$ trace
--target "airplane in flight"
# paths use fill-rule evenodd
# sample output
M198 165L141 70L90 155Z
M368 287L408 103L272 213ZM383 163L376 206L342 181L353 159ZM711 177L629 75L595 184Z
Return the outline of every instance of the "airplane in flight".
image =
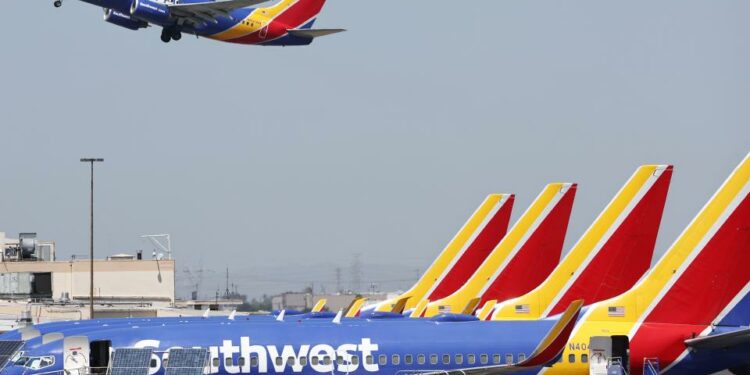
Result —
M520 219L498 246L498 253L506 253L532 246L551 245L557 248L554 262L545 266L554 268L520 289L513 283L528 273L528 267L540 267L544 261L537 258L531 266L524 267L520 274L507 273L512 265L490 257L464 286L448 297L430 303L425 316L432 316L444 312L458 313L468 300L473 300L484 306L480 311L483 319L491 317L492 311L504 312L504 306L510 306L519 319L539 319L541 310L547 310L545 317L557 314L562 310L558 307L576 299L583 299L588 304L603 300L616 295L630 288L649 268L672 174L672 165L645 165L638 168L566 255L562 262L558 263L563 237L553 244L549 240L555 236L549 234L526 243L514 241L514 230L524 222ZM526 220L526 226L550 224L546 222L541 223L537 220Z
M315 38L344 31L343 29L314 29L313 25L326 0L283 0L269 7L250 8L269 0L232 0L216 1L194 0L82 0L88 3L104 8L104 21L133 31L153 26L162 27L161 40L166 43L181 40L183 33L230 43L269 46L284 46L309 45ZM54 5L58 7L62 6L62 0L55 0Z

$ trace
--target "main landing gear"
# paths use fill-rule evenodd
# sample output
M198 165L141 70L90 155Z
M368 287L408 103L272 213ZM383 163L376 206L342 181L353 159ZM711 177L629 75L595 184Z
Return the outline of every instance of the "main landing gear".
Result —
M161 36L161 40L165 43L167 43L171 41L171 40L178 41L181 39L182 35L180 29L176 27L165 27L162 31Z
M55 8L60 8L62 5L62 0L55 0L53 4Z

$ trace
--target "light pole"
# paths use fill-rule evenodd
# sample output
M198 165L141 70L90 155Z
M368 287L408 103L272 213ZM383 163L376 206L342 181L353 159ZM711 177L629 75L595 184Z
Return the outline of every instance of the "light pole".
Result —
M89 297L90 319L94 319L94 162L102 162L105 160L101 158L81 158L80 161L90 164L90 290Z

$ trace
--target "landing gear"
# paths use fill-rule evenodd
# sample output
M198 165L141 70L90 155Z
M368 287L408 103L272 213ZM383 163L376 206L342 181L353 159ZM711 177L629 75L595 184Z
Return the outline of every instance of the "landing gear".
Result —
M176 27L166 27L162 29L161 38L161 40L165 43L167 43L171 41L171 40L178 41L182 38L182 35L180 29Z
M62 0L55 0L53 4L55 8L60 8L62 5Z
M165 43L167 43L171 41L171 35L169 31L166 28L162 30L161 36L161 40Z

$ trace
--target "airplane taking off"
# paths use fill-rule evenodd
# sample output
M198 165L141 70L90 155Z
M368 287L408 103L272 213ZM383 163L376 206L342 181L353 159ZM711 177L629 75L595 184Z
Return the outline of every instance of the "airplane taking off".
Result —
M499 303L495 308L492 319L499 320L518 319L523 320L543 318L558 314L573 300L582 299L589 304L615 296L631 288L650 267L673 170L672 165L645 165L639 167L546 280L527 294Z
M502 238L506 235L515 198L514 194L490 194L477 209L422 276L412 288L395 298L362 309L363 316L370 315L373 311L386 312L401 312L412 309L423 299L434 299L449 295L463 285L492 251Z
M559 260L577 188L577 184L567 183L553 183L546 186L529 207L466 283L450 295L428 304L421 309L417 307L415 316L431 317L441 313L458 313L463 312L471 314L476 307L492 299L503 300L522 295L540 284L556 266Z
M267 0L236 0L216 1L194 0L81 0L105 9L104 21L132 30L137 30L154 25L162 28L161 41L167 42L180 40L185 33L225 42L269 46L282 46L309 45L315 38L343 31L343 29L312 29L313 25L326 0L282 0L273 6L262 8L248 8L269 1ZM54 5L59 8L62 4L62 0L55 0Z

